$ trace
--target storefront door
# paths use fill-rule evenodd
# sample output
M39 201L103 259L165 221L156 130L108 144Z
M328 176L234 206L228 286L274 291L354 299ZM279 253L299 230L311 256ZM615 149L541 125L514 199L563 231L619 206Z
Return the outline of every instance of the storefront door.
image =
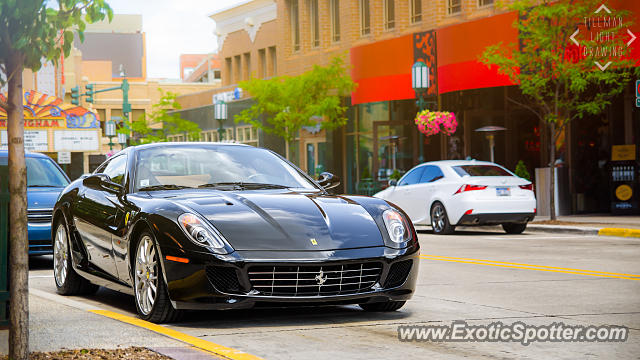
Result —
M412 139L410 135L411 126L400 122L375 122L374 125L374 171L373 176L380 186L385 186L389 179L393 177L394 171L396 179L410 169L413 165Z
M321 172L326 171L326 142L324 138L309 138L304 140L304 169L311 177L317 178Z

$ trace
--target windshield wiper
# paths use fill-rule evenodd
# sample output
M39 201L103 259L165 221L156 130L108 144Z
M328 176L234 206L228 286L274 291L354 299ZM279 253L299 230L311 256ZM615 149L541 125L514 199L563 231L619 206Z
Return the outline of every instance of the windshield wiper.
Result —
M167 184L165 185L155 185L144 187L137 190L142 191L146 191L165 190L176 190L190 188L192 187L172 184Z
M54 185L41 185L37 184L35 185L28 185L28 187L60 187L62 186Z
M212 183L204 184L197 186L200 188L217 188L232 187L232 190L259 189L285 189L289 187L287 186L277 184L257 183L235 182L219 182L217 183Z

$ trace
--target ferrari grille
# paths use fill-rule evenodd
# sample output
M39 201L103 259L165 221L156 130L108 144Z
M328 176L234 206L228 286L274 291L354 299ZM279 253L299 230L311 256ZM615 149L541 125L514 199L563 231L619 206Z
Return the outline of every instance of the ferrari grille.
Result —
M53 210L50 209L46 210L28 210L27 213L28 223L51 223L52 219L52 211Z
M403 284L408 276L412 266L412 261L413 260L409 259L392 264L386 279L385 284L385 288L390 288L399 286Z
M311 265L305 264L297 265L251 266L248 271L249 279L253 289L259 291L262 296L327 296L349 294L355 294L369 291L379 280L382 269L382 264L378 262L319 265Z
M206 271L207 277L210 282L218 291L226 293L239 293L240 287L237 272L234 268L229 267L213 266L207 266Z

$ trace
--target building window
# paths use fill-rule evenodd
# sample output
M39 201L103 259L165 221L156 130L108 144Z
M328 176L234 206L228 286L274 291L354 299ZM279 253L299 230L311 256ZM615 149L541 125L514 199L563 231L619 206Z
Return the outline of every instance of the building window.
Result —
M370 7L369 0L360 0L360 30L361 36L370 34Z
M232 84L233 83L237 83L242 80L241 75L242 77L241 57L240 55L236 55L235 57L234 55L234 76Z
M277 66L276 47L274 46L268 48L270 63L269 71L270 70L269 76L276 76L277 74Z
M226 128L225 131L224 140L229 140L227 141L234 140L235 140L234 135L234 129L232 128Z
M410 0L410 20L411 24L414 24L422 21L422 0ZM450 1L452 0L447 0Z
M329 0L330 10L331 24L331 28L332 42L336 42L340 41L340 19L339 4L339 0Z
M243 64L243 80L249 80L251 72L251 56L249 52L243 54L244 60L242 66Z
M208 142L218 142L219 140L219 134L217 130L208 130L210 131L206 131L202 132L200 137L201 141Z
M394 29L395 25L395 0L385 0L384 3L384 25L386 30Z
M241 126L236 128L236 136L235 140L241 143L252 145L254 146L258 146L257 128L250 126Z
M291 32L293 51L300 51L300 41L299 18L299 13L298 0L290 0L290 16Z
M220 80L221 78L221 71L219 70L215 70L213 71L214 75L214 79Z
M490 6L494 4L494 0L478 0L478 6L481 7Z
M447 0L447 13L448 15L452 15L459 14L461 11L462 5L462 1L460 0Z
M232 59L231 57L227 57L226 59L225 57L225 73L226 71L225 85L229 85L233 83L232 77L233 77Z
M258 52L259 62L258 67L259 65L259 72L258 77L261 78L266 78L267 76L266 52L266 49L259 49Z
M311 33L311 47L318 47L320 44L319 16L318 0L308 0L309 2L310 27Z

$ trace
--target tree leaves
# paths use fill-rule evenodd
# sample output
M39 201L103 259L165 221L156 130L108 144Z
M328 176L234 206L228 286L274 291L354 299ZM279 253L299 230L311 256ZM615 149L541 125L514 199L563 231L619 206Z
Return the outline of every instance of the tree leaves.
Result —
M288 142L293 141L301 128L305 126L314 126L321 119L321 128L334 129L347 123L347 119L344 115L347 108L342 105L342 98L348 95L355 89L355 85L348 74L342 57L332 59L328 66L314 66L312 70L295 77L287 76L281 76L265 80L257 78L242 82L238 85L251 95L255 103L249 108L244 110L235 117L235 121L248 123L266 132L274 134L283 138Z
M18 52L24 60L24 67L36 71L40 68L42 59L52 60L57 64L61 54L68 56L70 52L73 39L73 29L77 28L80 32L84 32L86 22L92 22L101 20L107 17L111 20L113 15L112 10L104 0L58 0L57 5L47 0L1 0L0 5L0 64L6 65L11 53ZM83 40L83 34L78 36ZM87 18L81 15L88 14ZM0 85L4 81L0 79Z

